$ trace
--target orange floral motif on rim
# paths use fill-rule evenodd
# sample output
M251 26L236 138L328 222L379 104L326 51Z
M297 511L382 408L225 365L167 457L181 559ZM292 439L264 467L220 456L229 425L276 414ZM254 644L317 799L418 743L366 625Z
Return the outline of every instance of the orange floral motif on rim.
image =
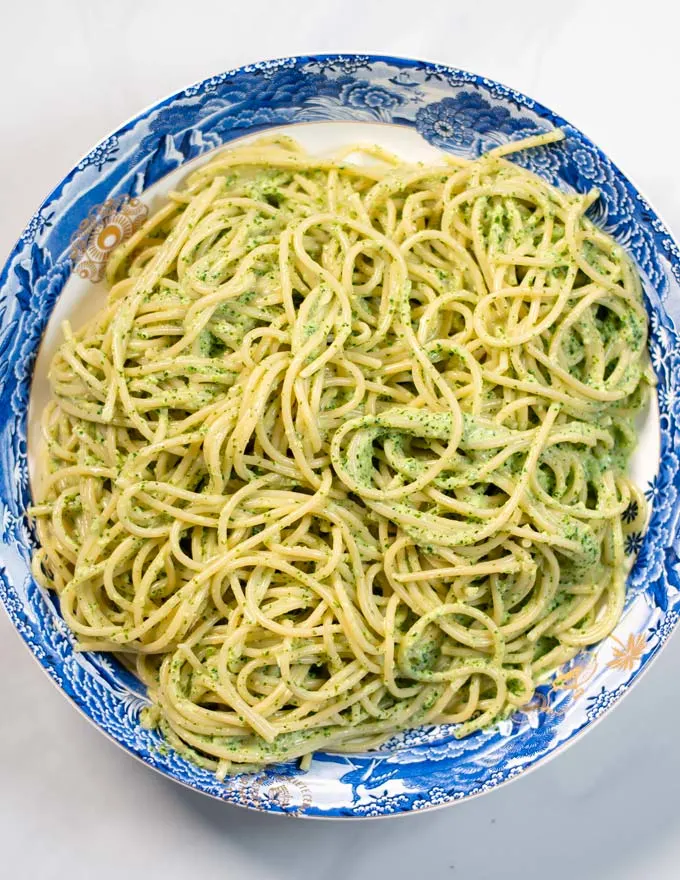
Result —
M244 801L257 809L266 809L267 803L276 804L292 814L303 812L311 806L313 800L311 790L303 781L296 777L285 777L277 774L271 777L258 776L254 779L239 775L233 778L233 781L228 780L226 784L237 792Z
M613 658L607 663L607 667L617 669L624 671L631 671L639 660L644 652L646 645L646 637L642 634L636 634L630 633L625 644L617 638L613 636L612 637L619 647L613 649Z
M148 209L139 198L122 197L110 199L92 209L87 217L80 224L71 241L71 257L75 265L75 271L83 278L96 282L102 279L107 260L114 248L127 239L138 229L147 217Z
M595 657L589 656L578 662L570 669L556 675L547 694L536 692L528 704L524 707L524 711L536 710L548 714L563 715L574 701L580 698L585 692L585 686L593 677L597 670L597 661ZM565 692L569 693L571 698L560 702L559 706L553 705L553 698Z

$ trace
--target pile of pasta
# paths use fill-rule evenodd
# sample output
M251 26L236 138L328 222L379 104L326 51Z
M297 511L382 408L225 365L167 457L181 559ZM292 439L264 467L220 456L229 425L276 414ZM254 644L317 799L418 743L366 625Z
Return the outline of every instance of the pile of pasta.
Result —
M64 323L64 340L50 368L53 400L45 413L41 476L34 515L40 543L33 560L36 580L58 593L62 615L83 649L112 652L145 682L151 703L144 722L159 726L172 746L220 775L325 750L353 751L376 747L401 729L427 723L451 723L460 737L513 713L531 698L538 680L610 633L622 613L627 569L623 533L644 525L645 500L625 472L635 441L634 420L651 379L646 360L647 320L636 270L623 250L584 215L598 195L562 192L504 158L512 150L546 145L562 136L556 132L495 150L473 162L445 156L435 165L409 164L375 146L351 147L329 158L310 156L292 139L271 136L221 153L198 169L109 260L109 304L81 330Z

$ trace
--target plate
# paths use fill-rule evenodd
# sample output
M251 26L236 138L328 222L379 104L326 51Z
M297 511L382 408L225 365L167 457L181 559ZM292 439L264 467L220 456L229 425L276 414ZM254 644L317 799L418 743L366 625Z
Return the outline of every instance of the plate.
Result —
M442 65L380 56L334 55L280 59L229 71L178 92L135 117L92 149L56 187L28 224L0 276L0 597L21 637L56 684L91 721L134 756L178 782L228 802L265 811L317 817L365 817L407 813L470 798L516 778L571 744L620 700L663 647L680 617L680 562L677 555L680 376L680 251L663 223L633 185L581 132L530 98L490 80ZM318 753L306 773L292 763L224 780L186 761L140 724L140 712L147 703L143 687L112 658L98 653L77 653L54 598L38 588L30 574L30 557L36 539L24 513L30 499L31 452L36 448L37 418L48 393L46 374L61 320L69 315L79 324L102 304L104 262L117 243L130 236L170 188L213 149L274 128L293 135L314 152L325 152L350 141L376 141L411 159L425 159L442 150L473 158L491 147L560 126L566 140L519 155L516 160L556 185L583 192L595 186L602 192L592 216L633 256L642 275L650 318L650 351L659 391L642 424L633 473L652 504L647 533L628 536L626 551L636 559L629 579L625 613L614 633L597 647L574 658L551 682L540 687L531 705L505 721L458 742L446 726L421 728L399 735L376 752L350 755Z

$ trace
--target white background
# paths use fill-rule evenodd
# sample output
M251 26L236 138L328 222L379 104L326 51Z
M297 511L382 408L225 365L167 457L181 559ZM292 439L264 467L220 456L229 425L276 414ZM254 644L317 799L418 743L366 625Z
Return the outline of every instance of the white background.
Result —
M554 762L481 799L413 817L359 822L314 822L259 815L217 803L170 782L130 759L79 716L47 680L0 612L0 877L44 880L224 878L231 880L363 880L367 878L550 880L663 880L680 877L680 636L676 635L645 679L614 713ZM143 107L193 81L242 64L282 55L342 51L399 54L442 62L493 77L540 100L586 131L634 180L675 231L680 234L680 111L676 94L680 75L679 13L671 0L466 0L238 0L119 0L105 3L94 0L0 0L0 255L3 259L40 201L90 146Z

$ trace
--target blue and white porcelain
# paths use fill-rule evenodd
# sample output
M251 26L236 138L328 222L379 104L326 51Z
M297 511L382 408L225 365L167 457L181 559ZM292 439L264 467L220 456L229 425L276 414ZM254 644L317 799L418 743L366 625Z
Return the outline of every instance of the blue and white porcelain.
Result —
M171 778L222 800L266 811L316 817L361 817L406 813L469 798L515 778L564 748L620 700L667 641L680 617L680 561L678 554L680 419L680 251L665 226L627 178L577 129L526 96L482 77L440 65L380 56L337 55L291 58L257 64L215 76L159 102L117 130L86 155L54 189L27 226L0 276L0 596L15 627L47 674L86 716L128 751ZM68 302L88 303L93 300L108 251L140 223L160 191L180 175L186 163L236 139L280 127L295 127L313 141L317 130L346 142L347 127L357 125L356 139L395 140L473 157L495 145L560 126L567 136L561 143L522 154L515 159L555 184L583 192L594 186L602 193L593 215L634 257L643 277L651 324L650 354L658 380L658 402L642 435L643 459L654 466L643 475L652 511L647 533L630 537L627 550L637 557L630 576L625 614L612 637L575 659L535 696L531 706L510 719L458 742L446 726L407 731L377 752L349 755L318 753L306 773L291 763L221 781L168 749L157 732L143 729L139 718L147 699L140 685L109 656L77 652L54 599L35 585L29 570L35 537L24 513L30 499L28 447L33 448L34 428L28 412L33 379L51 343L47 337L36 365L41 340Z

